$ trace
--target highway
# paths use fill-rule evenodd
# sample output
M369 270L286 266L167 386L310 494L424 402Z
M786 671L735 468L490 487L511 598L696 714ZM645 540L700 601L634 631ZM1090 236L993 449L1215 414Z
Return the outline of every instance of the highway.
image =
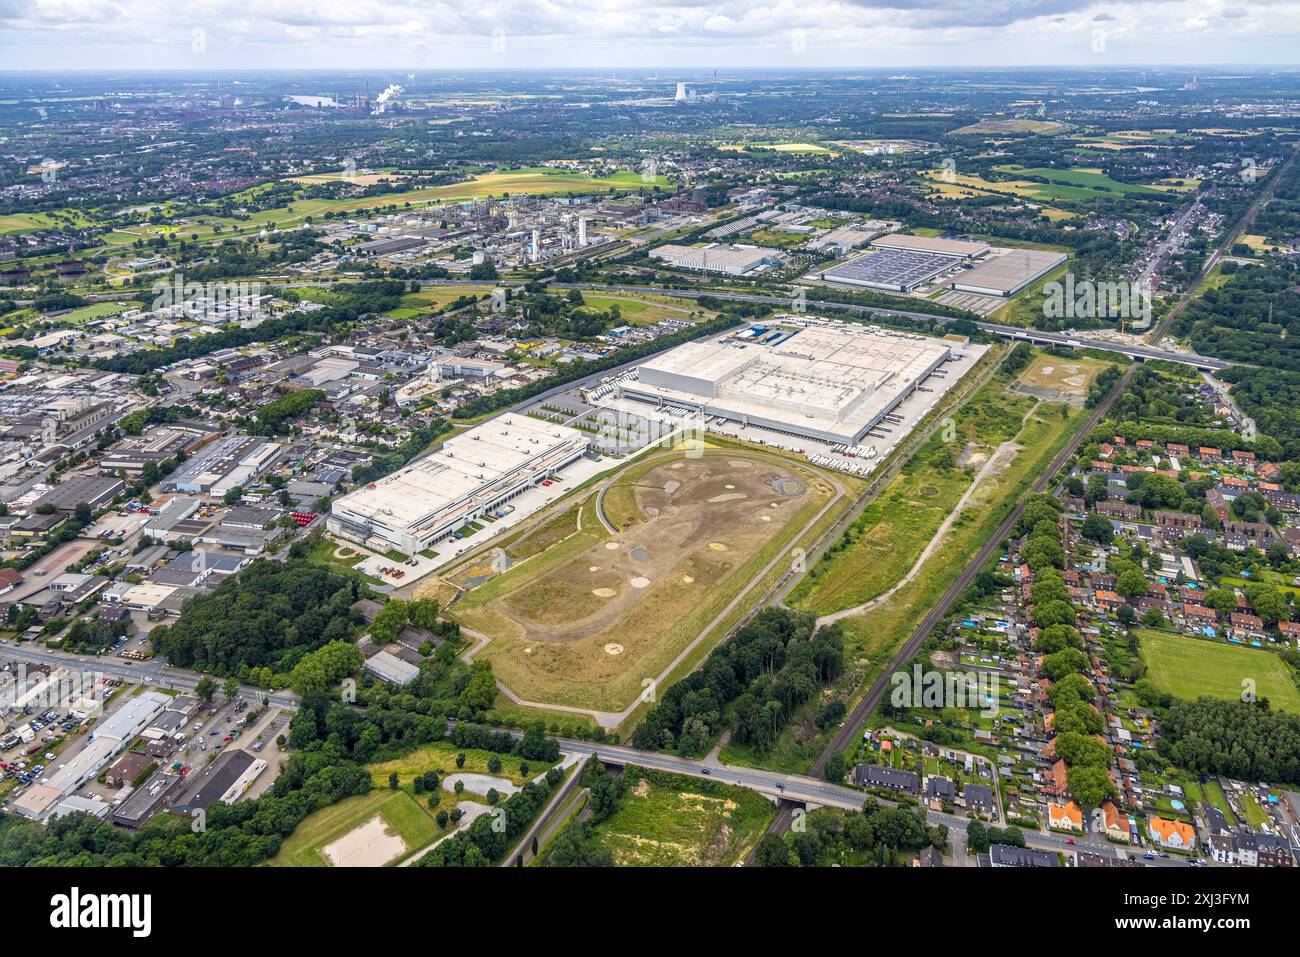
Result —
M1120 354L1141 361L1161 360L1189 365L1203 371L1215 371L1241 364L1185 352L1158 348L1152 343L1119 343L1090 338L1085 334L1073 334L1040 330L970 319L983 331L1013 341L1024 341L1039 345L1069 348L1088 348ZM552 281L547 283L549 289L571 289L608 294L647 295L692 299L712 297L720 300L776 306L793 311L792 297L720 291L708 289L593 283L561 283ZM869 316L876 315L919 321L958 322L956 317L859 304L809 299L801 304L803 308L815 311L841 310ZM462 280L424 280L421 285L438 286L521 286L520 281L500 280L491 283ZM330 280L318 280L313 282L292 282L275 284L277 288L312 287L332 284ZM1217 262L1223 248L1211 255L1206 272ZM353 282L357 280L337 280L333 282ZM615 370L607 370L602 375L612 374ZM627 365L639 364L643 359Z
M1161 360L1189 365L1202 370L1211 371L1227 368L1234 363L1190 353L1159 349L1154 343L1142 344L1117 343L1089 338L1084 335L1038 330L981 321L974 321L981 330L1010 340L1030 342L1034 344L1070 348L1088 348L1121 354L1140 361ZM791 298L785 297L704 290L582 283L550 283L549 288L565 289L574 288L594 292L671 296L695 299L709 297L724 300L778 306L792 309ZM842 310L863 314L948 323L959 321L951 317L880 307L808 299L803 305L811 311Z
M855 706L812 767L812 775L822 777L830 757L856 741L866 720L879 704L894 672L905 666L915 655L936 626L950 611L981 569L986 567L1018 521L1024 509L1024 502L1019 502L941 598L922 620L891 661ZM1270 182L1246 211L1212 256L1208 258L1201 272L1149 338L1150 347L1156 348L1186 306L1192 299L1222 253L1253 219L1258 210L1298 154L1294 153L1276 170ZM1057 454L1045 472L1037 478L1032 488L1034 494L1043 492L1051 480L1064 466L1106 413L1117 397L1125 391L1136 367L1131 365L1092 412L1086 422ZM791 816L788 807L773 823L770 829L773 833L782 833L790 826Z

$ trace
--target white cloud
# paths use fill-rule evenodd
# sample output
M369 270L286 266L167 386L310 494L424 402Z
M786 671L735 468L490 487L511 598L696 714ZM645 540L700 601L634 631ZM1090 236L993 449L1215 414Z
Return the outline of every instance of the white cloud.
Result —
M601 67L710 66L856 66L1065 65L1098 62L1089 44L1098 24L1106 24L1106 60L1113 63L1292 63L1296 36L1300 31L1300 0L1232 5L1222 0L1105 3L1088 0L611 0L267 0L254 4L233 0L0 0L0 49L11 67L195 67L189 36L195 28L206 30L207 46L199 66L400 67L409 64L457 68L491 66ZM504 57L489 59L494 31L506 31ZM804 41L790 42L796 30Z

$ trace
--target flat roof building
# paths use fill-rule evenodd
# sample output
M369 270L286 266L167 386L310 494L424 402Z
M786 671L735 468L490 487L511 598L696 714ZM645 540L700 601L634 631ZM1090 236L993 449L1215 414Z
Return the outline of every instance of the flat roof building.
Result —
M205 810L218 802L232 804L245 794L256 778L263 772L267 765L265 761L241 749L226 751L207 768L188 781L185 791L177 798L173 805L174 810L190 813L199 810Z
M810 325L767 345L738 337L683 344L638 366L638 378L619 383L620 396L816 439L853 445L953 355L953 343L935 338L849 326Z
M236 435L214 443L163 480L160 487L163 492L182 492L221 495L252 480L272 464L279 450L278 444L261 437Z
M414 681L419 674L419 668L383 650L377 652L365 661L365 668L381 679L400 686L404 686Z
M333 501L327 525L330 532L379 551L394 549L412 555L449 536L469 522L496 509L586 455L590 443L582 431L515 414L501 415L443 443L439 449L390 475Z
M949 256L959 258L973 258L987 254L991 248L987 243L973 241L921 236L902 233L891 233L872 241L871 247L881 249L898 249Z
M32 504L33 509L38 509L44 506L51 506L60 511L72 512L79 503L86 502L94 511L109 503L125 487L123 481L115 477L82 474L69 476L63 481L46 492Z
M74 792L91 780L108 761L123 750L135 736L141 733L171 702L170 696L154 691L148 691L131 698L90 730L87 742L81 750L37 783L13 805L15 812L34 819L44 819L62 798Z
M668 244L654 248L650 255L678 268L740 276L754 274L783 263L787 257L781 250L762 247L720 244L698 247Z
M874 249L859 257L834 266L820 273L820 278L825 282L879 289L902 293L908 292L958 266L962 259L949 255L901 248L897 249Z
M1005 297L1013 295L1067 260L1066 253L1028 249L1008 249L1000 255L990 256L969 269L956 274L951 283L953 290Z

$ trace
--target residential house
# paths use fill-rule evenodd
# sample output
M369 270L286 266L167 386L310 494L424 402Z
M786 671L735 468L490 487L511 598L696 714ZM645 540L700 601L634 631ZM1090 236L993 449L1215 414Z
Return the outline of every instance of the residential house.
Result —
M1082 811L1076 802L1071 800L1063 804L1052 803L1048 805L1049 828L1067 831L1074 833L1082 833L1083 829Z
M1154 840L1161 846L1168 849L1184 851L1190 851L1196 847L1196 834L1192 825L1184 822L1165 818L1158 816L1153 816L1149 821L1149 830Z

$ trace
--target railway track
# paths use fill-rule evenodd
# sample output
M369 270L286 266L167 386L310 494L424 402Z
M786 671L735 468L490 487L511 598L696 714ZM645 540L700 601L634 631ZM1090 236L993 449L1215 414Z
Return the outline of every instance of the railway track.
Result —
M992 559L996 550L1018 522L1026 506L1022 502L1017 504L918 625L856 705L813 765L810 774L815 777L823 776L831 756L856 740L866 720L879 704L894 672L913 658L936 626L950 611L978 574ZM1275 170L1270 181L1206 262L1198 276L1152 333L1148 341L1154 347L1165 337L1223 254L1253 220L1259 209L1273 193L1280 179L1295 161L1298 154L1294 153ZM1128 367L1082 426L1057 454L1031 488L1033 494L1041 493L1072 457L1082 443L1101 421L1119 395L1124 394L1137 366L1135 362ZM769 833L784 834L793 822L793 805L785 804L769 827Z

